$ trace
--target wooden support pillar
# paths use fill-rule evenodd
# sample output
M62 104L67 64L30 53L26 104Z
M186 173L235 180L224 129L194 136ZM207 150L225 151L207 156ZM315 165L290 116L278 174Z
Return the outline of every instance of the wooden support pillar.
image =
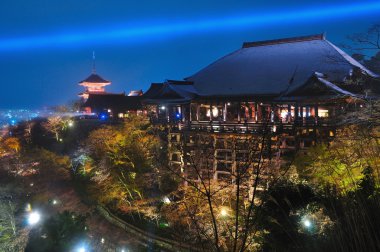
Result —
M165 120L169 122L170 121L169 118L169 109L170 107L169 106L165 106L165 117L166 119Z
M257 102L254 103L255 113L255 121L257 124L258 120L258 106Z
M237 108L238 112L237 110L238 116L238 121L240 124L241 118L241 114L240 116L241 108L241 103L239 100Z
M291 120L291 106L292 105L288 104L287 113L287 118L286 122L289 123Z
M226 122L227 112L227 104L225 101L224 105L223 116L223 121Z
M272 104L271 103L270 110L270 122L274 123L272 122L274 122L275 112L275 106Z
M318 105L315 105L314 108L315 122L315 124L318 124L318 116L319 118L318 111Z
M209 105L210 113L210 122L212 122L213 113L212 108L212 102L210 102L210 107Z
M196 107L196 119L199 123L199 116L200 110L200 106L197 102Z
M295 123L298 123L298 118L299 108L297 102L295 105L294 118L295 116Z
M300 124L303 125L303 107L301 104L300 109Z

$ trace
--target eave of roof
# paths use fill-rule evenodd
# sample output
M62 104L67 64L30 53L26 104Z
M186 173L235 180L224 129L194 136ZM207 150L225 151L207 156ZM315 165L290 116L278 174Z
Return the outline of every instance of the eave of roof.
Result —
M106 84L110 84L111 82L107 80L106 80L97 74L93 73L85 79L79 82L80 84L87 83L93 83Z

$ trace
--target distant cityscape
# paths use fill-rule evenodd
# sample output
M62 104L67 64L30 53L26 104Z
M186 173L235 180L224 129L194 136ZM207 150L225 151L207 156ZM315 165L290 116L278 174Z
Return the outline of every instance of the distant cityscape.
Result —
M25 121L31 120L38 117L47 117L55 114L57 113L53 111L48 109L37 110L21 109L0 109L0 126L2 127L13 126L20 122Z

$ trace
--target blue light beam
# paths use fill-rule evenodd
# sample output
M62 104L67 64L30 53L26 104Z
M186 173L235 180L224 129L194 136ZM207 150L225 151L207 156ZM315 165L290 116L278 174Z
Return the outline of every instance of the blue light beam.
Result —
M98 44L114 42L122 42L129 43L138 42L143 38L167 38L189 33L204 32L236 28L253 27L268 25L281 25L295 21L312 22L334 18L352 17L367 14L376 13L380 11L380 1L372 2L338 5L316 6L290 11L279 11L262 14L253 13L248 15L230 16L219 18L204 19L196 21L192 21L186 20L174 23L148 24L137 26L126 25L124 28L116 28L105 30L95 30L78 33L56 34L18 38L0 39L0 51L11 51L27 49L67 46L77 46L83 44Z

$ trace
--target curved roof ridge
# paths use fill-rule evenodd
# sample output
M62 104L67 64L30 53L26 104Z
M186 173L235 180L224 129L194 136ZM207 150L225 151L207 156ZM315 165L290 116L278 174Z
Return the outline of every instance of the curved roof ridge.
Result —
M322 34L318 34L303 36L293 37L277 39L269 40L258 41L250 42L244 42L242 46L242 48L247 48L252 47L263 46L279 44L287 43L291 43L307 41L316 40L325 40L325 35L323 32Z

